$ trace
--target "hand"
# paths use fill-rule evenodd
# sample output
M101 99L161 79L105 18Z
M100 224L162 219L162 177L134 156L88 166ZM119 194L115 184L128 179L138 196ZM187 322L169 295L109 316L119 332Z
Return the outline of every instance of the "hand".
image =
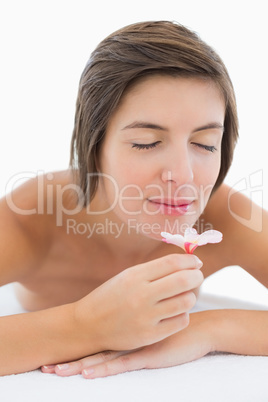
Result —
M134 370L160 368L173 366L195 360L214 350L213 327L213 319L210 319L210 311L203 311L205 312L194 313L190 315L190 323L187 328L157 343L132 351L110 351L96 354L68 364L46 367L42 367L42 372L47 373L55 373L60 376L69 376L81 373L85 378L93 378L104 377Z
M173 254L129 268L109 280L82 299L75 303L75 314L77 326L77 331L80 335L84 345L88 344L88 334L94 334L99 350L130 350L157 342L179 331L187 326L189 322L188 311L194 306L196 299L193 290L201 285L204 276L199 269L203 263L194 255Z

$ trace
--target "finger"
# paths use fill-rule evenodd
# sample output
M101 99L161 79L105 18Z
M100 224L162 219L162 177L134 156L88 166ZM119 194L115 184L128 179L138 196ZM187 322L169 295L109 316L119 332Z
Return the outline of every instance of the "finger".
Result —
M103 352L89 356L79 360L67 363L59 364L55 366L55 373L60 376L70 376L80 374L85 367L89 367L98 364L102 363L115 358L117 357L124 352L105 351Z
M144 361L142 350L137 351L125 354L113 360L108 361L88 368L85 368L82 372L83 377L87 379L91 379L110 376L126 372L131 371L137 370L145 368L145 359Z
M188 326L190 321L190 317L188 311L177 316L169 317L171 318L164 319L158 324L157 329L158 334L160 340L164 339L184 329Z
M189 311L193 308L196 303L196 297L194 293L190 291L179 295L163 301L156 306L157 308L157 315L160 319L161 321L168 318L174 317Z
M185 270L176 272L163 278L157 280L150 284L150 290L156 296L156 300L163 300L180 294L191 290L201 285L204 279L203 274L200 270L194 269Z
M55 369L56 365L45 365L41 367L41 371L44 373L48 373L50 374L55 373Z
M201 268L203 264L197 256L193 255L173 254L168 255L160 258L149 262L151 263L146 263L146 269L143 268L146 280L152 281L156 280L171 274L178 271L188 269L197 269Z

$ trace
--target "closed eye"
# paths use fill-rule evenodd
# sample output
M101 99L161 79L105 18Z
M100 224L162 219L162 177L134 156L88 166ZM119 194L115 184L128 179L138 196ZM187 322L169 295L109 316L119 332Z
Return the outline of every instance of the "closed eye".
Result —
M155 141L157 142L146 144L140 144L134 143L132 144L132 148L136 148L140 150L145 149L151 149L156 147L161 141Z
M212 152L217 151L217 148L214 146L210 146L198 143L192 142L192 144L207 151Z

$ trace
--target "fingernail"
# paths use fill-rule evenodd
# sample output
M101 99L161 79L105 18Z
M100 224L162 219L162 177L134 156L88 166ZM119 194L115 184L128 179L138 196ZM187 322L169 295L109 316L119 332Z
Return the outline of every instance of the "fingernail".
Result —
M203 262L196 256L195 257L197 261L197 265L196 268L199 269L203 266Z
M68 364L59 364L61 365L57 365L57 368L62 371L62 370L66 370L70 368L70 365Z
M94 374L94 369L92 368L88 369L84 369L83 371L83 374L86 376L92 376L93 372Z
M46 365L42 366L44 369L51 369L55 368L55 365Z

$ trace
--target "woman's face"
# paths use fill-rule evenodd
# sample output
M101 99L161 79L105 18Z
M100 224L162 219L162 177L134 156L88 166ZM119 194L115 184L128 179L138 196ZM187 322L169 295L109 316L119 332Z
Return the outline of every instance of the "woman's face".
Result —
M145 78L134 85L126 92L108 125L106 135L100 152L99 169L101 173L97 195L102 204L113 218L122 222L130 229L159 240L161 231L183 234L186 227L191 226L197 221L208 200L219 173L221 161L221 145L225 112L224 101L219 91L213 82L192 78L184 78L159 75Z

